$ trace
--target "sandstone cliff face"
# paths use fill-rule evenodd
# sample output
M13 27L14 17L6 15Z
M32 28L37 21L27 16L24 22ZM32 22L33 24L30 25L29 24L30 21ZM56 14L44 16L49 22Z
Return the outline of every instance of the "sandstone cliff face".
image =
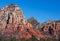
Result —
M20 8L15 5L12 4L6 7L1 9L0 12L0 23L2 27L0 27L0 28L5 29L5 28L9 28L8 25L9 24L11 24L13 26L18 25L24 22L25 22L25 18L22 13L23 12L19 9ZM11 26L11 28L12 28L12 27Z
M0 32L2 36L7 38L11 38L15 37L17 39L23 38L27 39L32 38L32 36L36 37L37 38L44 38L44 35L37 29L33 29L33 26L29 23L27 22L23 14L23 13L19 7L13 4L11 4L9 5L4 8L0 9Z
M48 20L50 21L45 22L42 28L43 28L44 35L45 34L53 36L51 37L55 36L56 39L60 39L59 35L60 37L60 21L54 21Z

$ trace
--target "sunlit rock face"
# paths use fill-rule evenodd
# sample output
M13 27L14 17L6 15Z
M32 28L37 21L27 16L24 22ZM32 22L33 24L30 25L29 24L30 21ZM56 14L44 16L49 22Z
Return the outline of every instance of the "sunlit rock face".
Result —
M43 23L42 27L42 31L45 33L43 34L50 35L53 37L55 36L56 39L59 39L60 37L59 38L60 34L60 20L54 21L48 20L50 21L45 21L47 22Z
M22 23L26 21L24 16L23 15L21 10L20 9L20 8L13 4L9 5L7 7L0 9L0 28L5 29L5 28L9 28L8 25L9 24L13 25L12 26L21 24ZM2 26L2 27L1 28L1 26ZM12 27L11 26L11 28L12 28Z
M16 37L14 38L19 39L23 38L28 39L32 38L32 36L36 37L37 38L44 38L45 37L39 30L34 28L33 30L33 26L29 23L27 22L24 16L22 11L19 7L14 4L11 4L1 9L0 10L0 32L2 36L2 37L11 38Z

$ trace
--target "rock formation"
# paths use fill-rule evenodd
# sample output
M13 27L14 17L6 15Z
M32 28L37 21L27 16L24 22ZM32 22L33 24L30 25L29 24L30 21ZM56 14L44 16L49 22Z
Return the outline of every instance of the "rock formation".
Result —
M26 20L25 16L24 16L22 11L18 6L14 4L11 4L1 9L0 10L0 36L2 36L4 38L13 38L13 37L17 39L22 39L22 38L26 39L30 39L30 38L34 37L38 39L43 38L50 38L54 36L56 37L56 38L60 36L60 21L52 21L50 20L42 24L41 24L34 19L35 18L31 18L27 20ZM40 31L39 29L40 27ZM52 36L51 37L51 35L52 35Z
M60 33L60 21L52 21L50 20L44 23L42 29L43 27L43 30L44 34L51 35L53 37L54 35L56 39L59 39Z
M28 19L28 22L32 24L34 26L32 27L36 26L34 27L37 28L37 26L40 31L41 32L45 35L51 36L52 37L56 37L54 38L59 39L60 37L59 38L60 34L60 20L55 21L49 20L45 22L40 24L41 23L37 22L37 20L32 17L33 18ZM34 25L34 24L35 24L35 25Z
M13 4L11 4L9 5L4 8L0 9L0 32L3 36L4 37L9 38L13 37L11 38L15 37L17 39L25 38L26 39L32 38L32 36L36 37L37 38L44 38L44 35L37 29L33 29L33 26L29 23L27 22L23 14L23 13L19 7Z
M32 24L33 28L39 28L37 26L39 25L40 27L40 23L33 17L32 17L27 20L27 21Z

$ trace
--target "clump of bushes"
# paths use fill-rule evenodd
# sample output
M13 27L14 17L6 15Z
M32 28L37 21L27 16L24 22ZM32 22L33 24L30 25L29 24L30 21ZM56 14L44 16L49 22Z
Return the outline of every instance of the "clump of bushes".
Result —
M33 37L29 39L22 39L10 38L7 39L3 38L0 37L0 41L60 41L58 39L54 38L50 38L44 39L42 38L38 40L37 38Z

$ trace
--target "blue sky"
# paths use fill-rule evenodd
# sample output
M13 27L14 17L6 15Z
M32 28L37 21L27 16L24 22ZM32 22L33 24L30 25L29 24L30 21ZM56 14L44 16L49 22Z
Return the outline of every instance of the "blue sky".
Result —
M26 18L27 19L31 17L33 17L39 21L39 22L43 22L49 20L60 20L60 0L0 0L0 8L4 7L9 4L17 4L22 10Z

